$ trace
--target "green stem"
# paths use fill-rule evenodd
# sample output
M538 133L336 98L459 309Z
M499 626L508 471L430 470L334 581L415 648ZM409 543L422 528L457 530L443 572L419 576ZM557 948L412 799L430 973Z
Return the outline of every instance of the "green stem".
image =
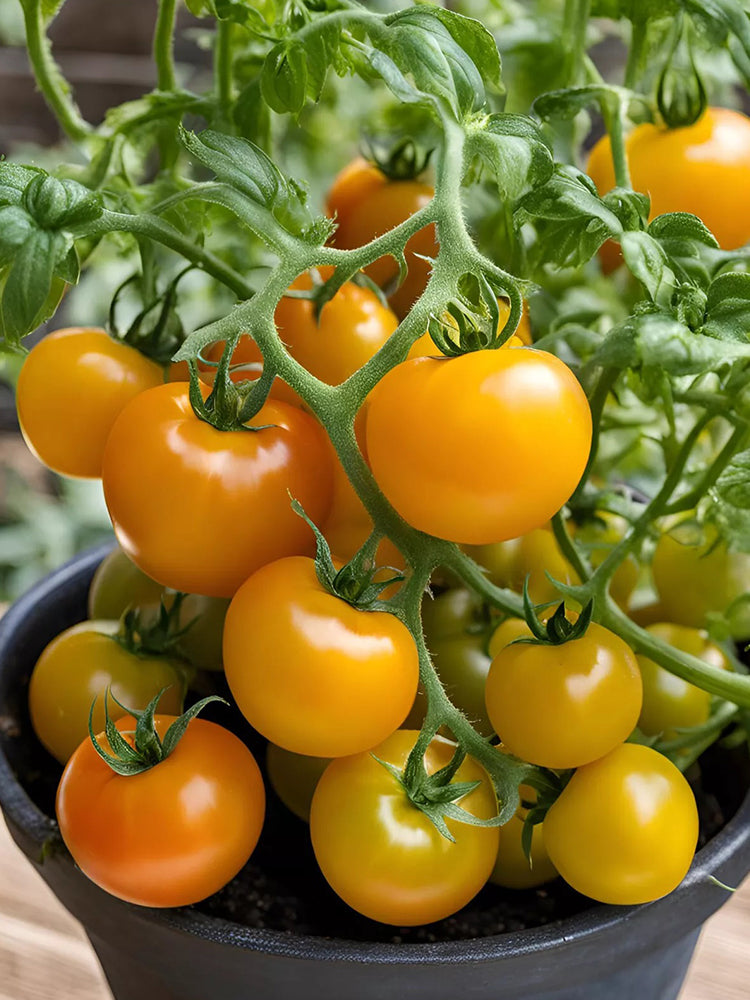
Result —
M92 126L83 119L77 106L70 95L69 88L52 56L49 40L47 38L42 10L41 0L34 3L22 3L23 8L28 56L35 76L36 82L59 123L69 138L78 143L86 139L92 131Z
M644 19L632 22L631 29L631 42L628 52L624 83L624 87L630 90L637 90L644 70L644 60L646 49L646 42L648 34L648 21Z
M608 133L609 133L616 185L618 187L632 189L632 184L626 150L624 125L625 113L625 108L623 99L619 99L615 102L604 101L602 109Z
M159 6L153 42L153 54L157 69L157 86L159 90L165 91L175 90L176 84L173 44L176 13L176 0L159 0Z
M214 64L214 87L218 101L222 119L226 122L230 121L230 111L233 100L233 22L224 20L220 20L217 25L217 32L215 41Z
M692 510L715 484L721 474L737 453L742 450L749 436L747 427L738 427L734 431L721 450L713 463L706 471L698 483L693 489L665 507L664 514L669 515Z
M591 6L591 0L566 0L564 14L562 37L563 46L566 54L566 60L565 64L566 74L562 86L574 86L580 83L585 72L584 61L584 56L586 52L587 30Z

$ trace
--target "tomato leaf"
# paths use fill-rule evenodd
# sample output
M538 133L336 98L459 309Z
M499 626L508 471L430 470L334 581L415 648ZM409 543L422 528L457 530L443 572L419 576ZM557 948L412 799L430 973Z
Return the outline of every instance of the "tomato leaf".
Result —
M30 236L35 227L27 212L15 205L9 205L0 209L0 268L10 263L18 248L23 245Z
M57 261L67 254L69 245L63 235L35 229L18 250L14 257L3 288L0 312L5 335L13 342L33 330L46 316L42 315L50 291Z
M307 208L305 191L291 179L287 179L263 151L250 141L208 130L203 131L200 135L181 129L180 134L183 144L189 153L250 202L269 213L287 233L321 243L327 238L329 227L325 220L315 219Z
M745 451L736 455L720 475L711 494L712 503L710 516L729 546L744 552L750 552L750 451Z
M646 232L624 232L621 241L621 247L625 261L632 274L645 288L653 302L665 308L669 307L676 284L675 275L669 267L666 254L662 246Z
M472 135L470 148L489 168L495 179L502 197L507 200L515 201L530 190L547 182L553 174L554 166L552 155L536 123L526 116L510 114L494 114L489 117L481 130Z
M747 344L750 339L750 274L729 272L721 275L714 280L708 290L704 331L711 337Z
M617 217L600 198L591 180L574 167L558 165L550 180L524 197L520 202L518 218L521 223L529 221L535 223L546 262L564 266L574 266L588 261L608 238L619 238L623 228Z
M25 190L36 177L45 174L41 169L9 163L5 161L0 161L0 207L8 205L18 205L22 203Z

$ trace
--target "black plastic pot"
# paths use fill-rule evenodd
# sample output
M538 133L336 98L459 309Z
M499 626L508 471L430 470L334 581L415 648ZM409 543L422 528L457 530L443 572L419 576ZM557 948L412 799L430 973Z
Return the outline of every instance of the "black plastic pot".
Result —
M708 879L712 875L729 884L737 884L750 869L750 796L746 796L731 821L699 854L685 882L671 896L646 906L617 908L598 906L556 924L532 930L458 942L406 945L348 941L248 928L189 909L158 911L136 908L112 898L85 879L63 848L52 849L42 863L43 846L55 842L55 824L33 801L16 776L28 729L26 687L32 666L45 644L65 627L85 616L85 590L102 553L101 549L78 558L41 582L7 612L0 625L0 803L14 840L60 900L83 925L102 964L116 1000L346 1000L455 1000L456 996L476 1000L676 1000L702 924L727 898L727 892ZM736 779L738 802L747 787L745 775Z

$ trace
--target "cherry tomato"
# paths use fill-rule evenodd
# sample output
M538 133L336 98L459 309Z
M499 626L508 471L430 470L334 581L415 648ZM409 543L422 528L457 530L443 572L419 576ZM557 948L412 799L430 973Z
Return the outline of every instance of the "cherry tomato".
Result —
M727 615L731 632L734 638L750 637L750 606L745 597L750 589L750 554L729 550L725 543L718 541L716 531L711 525L701 529L692 522L687 520L675 526L673 532L661 536L655 550L652 566L653 575L664 620L695 628L702 628L709 624L712 615Z
M530 858L526 856L522 843L524 824L529 809L522 804L509 822L499 828L499 845L497 859L490 880L493 884L506 888L519 890L538 887L557 877L557 872L549 857L544 844L544 823L535 824L533 828ZM536 794L533 789L523 785L519 788L523 802L536 803Z
M504 647L492 661L486 688L487 712L494 728L506 748L521 759L541 766L558 769L579 767L603 756L628 737L636 725L642 707L642 681L635 656L621 638L592 622L583 637L558 645L519 643Z
M371 393L367 421L367 451L375 479L398 512L412 525L438 537L469 544L485 544L515 537L543 525L572 494L587 462L591 439L591 416L586 396L570 370L553 355L527 348L479 351L449 359L420 358L404 362L390 371Z
M89 733L89 713L95 698L93 725L96 732L104 727L104 695L109 687L117 700L134 709L143 709L162 689L167 688L161 700L167 711L179 714L182 710L185 683L180 661L174 658L155 656L137 656L125 648L115 639L120 624L115 621L85 621L68 628L48 644L35 665L29 685L29 707L33 727L41 743L63 765ZM127 713L111 700L110 715L114 720Z
M309 756L334 757L358 753L379 744L404 721L415 698L419 674L417 650L409 631L395 616L384 612L359 610L331 593L319 582L312 558L292 557L268 564L247 580L232 600L224 629L224 660L227 679L240 711L259 732L284 749Z
M711 695L671 673L644 656L637 656L643 680L643 705L638 724L643 733L650 735L664 734L667 739L677 736L675 730L701 725L709 719L711 705ZM678 649L691 654L720 669L729 669L729 661L719 646L709 640L707 633L693 628L667 623L657 623L649 626L647 631Z
M308 526L291 508L289 496L296 497L316 524L324 520L331 500L331 472L328 441L319 425L308 414L281 402L269 400L251 422L258 430L220 431L195 416L184 384L166 384L139 395L121 414L111 432L104 457L103 478L105 497L119 543L131 559L147 574L171 589L217 597L231 597L246 578L259 567L281 556L314 550L314 538Z
M681 882L690 867L698 837L698 813L693 793L683 775L667 758L650 748L633 744L622 744L606 756L578 770L548 812L544 822L544 839L550 858L563 878L578 892L604 903L631 905L648 902L668 894Z
M103 330L88 328L60 329L47 336L32 348L23 365L17 384L16 397L19 421L23 435L31 451L47 466L60 474L72 477L95 478L101 476L103 454L110 429L126 404L140 393L163 382L164 376L162 368L131 347L108 336Z
M473 592L465 588L452 588L433 598L425 597L422 606L422 620L427 643L430 647L435 641L449 637L465 635L468 631L476 631L483 623L483 605L481 599Z
M165 760L136 776L119 776L97 754L90 740L85 740L71 758L63 774L57 794L57 815L61 834L74 859L85 875L106 891L129 902L150 907L173 907L193 904L216 892L234 877L250 857L261 832L265 808L265 794L260 771L250 751L228 730L202 719L193 719L175 749ZM156 730L162 738L175 718L161 715L155 717ZM134 719L125 716L116 726L124 735L135 728ZM99 736L100 745L107 749L106 738Z
M357 248L390 230L430 203L434 196L434 188L417 180L390 180L362 159L347 166L334 181L327 200L327 212L338 222L332 243L343 249ZM403 318L426 287L432 265L418 255L434 258L439 250L434 225L429 225L417 232L406 244L407 275L402 284L390 295L389 302L397 315ZM380 287L385 288L398 278L398 265L394 258L386 255L364 269Z
M400 926L422 925L447 917L469 902L486 883L496 858L499 838L497 828L475 826L446 819L455 842L441 835L428 817L411 803L402 785L376 758L402 769L418 735L416 731L400 730L371 752L334 760L321 777L313 798L310 821L312 843L321 870L334 891L352 908L379 922ZM484 769L468 757L454 776L457 782L479 782L478 786L457 804L478 818L489 819L498 811L494 791ZM429 746L424 763L430 775L450 763L455 745L436 736Z
M747 184L748 164L750 157L750 119L736 111L724 108L709 108L694 125L670 130L647 123L636 126L626 139L626 152L634 189L648 194L651 199L651 218L669 212L688 212L699 216L716 237L723 249L736 249L750 240L750 189ZM606 136L592 149L587 170L602 195L615 187L615 180L610 141Z
M305 822L309 822L310 810L313 795L319 779L330 762L330 758L313 757L292 753L270 742L267 747L266 762L269 782L280 799L289 810Z
M531 637L532 633L523 619L509 618L499 624L489 640L488 651L489 656L494 659L502 649L521 638Z

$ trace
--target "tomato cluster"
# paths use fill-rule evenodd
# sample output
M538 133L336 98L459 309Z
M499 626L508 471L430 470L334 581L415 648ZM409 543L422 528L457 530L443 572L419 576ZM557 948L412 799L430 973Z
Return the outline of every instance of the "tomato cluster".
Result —
M103 562L90 588L90 618L53 639L36 664L29 691L31 719L41 743L65 766L56 803L61 832L80 869L107 891L143 906L175 906L197 902L229 881L250 857L263 826L265 794L260 770L244 744L228 729L180 711L200 689L201 671L223 671L234 702L253 728L269 741L266 774L280 800L309 825L315 855L325 878L346 903L376 921L405 926L440 920L469 902L488 881L510 889L530 888L557 876L596 900L627 904L654 899L672 890L688 870L697 839L697 812L690 788L676 766L654 749L626 742L634 731L667 736L707 721L711 699L665 672L587 616L501 620L469 590L444 587L423 608L423 627L437 675L453 705L476 727L477 755L466 757L449 731L419 733L428 713L426 651L397 594L414 567L391 540L374 535L375 563L391 567L386 580L361 553L374 525L317 418L294 389L277 378L251 417L239 419L240 405L259 384L264 355L249 334L237 341L227 365L223 342L204 350L187 384L185 369L161 367L99 330L66 330L50 336L30 353L18 385L18 405L24 435L43 462L69 476L100 477L119 548ZM371 391L354 425L374 481L414 538L421 532L467 547L495 582L543 606L580 581L548 526L573 493L589 460L593 423L586 395L571 369L555 355L532 347L527 316L504 349L482 348L444 357L425 333ZM330 268L301 274L276 309L276 326L290 356L328 386L341 386L385 345L426 285L438 238L429 223L406 244L407 277L400 285L392 258L378 260L366 270L383 294L350 280L329 296ZM391 180L374 167L357 161L336 180L328 201L338 247L359 247L431 203L433 190L420 180ZM656 635L719 666L722 652L693 627L705 624L689 611L653 628ZM492 771L504 761L532 765L515 814L502 828ZM625 527L614 516L574 531L596 567L617 542ZM627 609L639 571L626 559L611 581L611 594ZM653 565L658 589L668 595L662 551ZM501 325L510 308L500 301Z

